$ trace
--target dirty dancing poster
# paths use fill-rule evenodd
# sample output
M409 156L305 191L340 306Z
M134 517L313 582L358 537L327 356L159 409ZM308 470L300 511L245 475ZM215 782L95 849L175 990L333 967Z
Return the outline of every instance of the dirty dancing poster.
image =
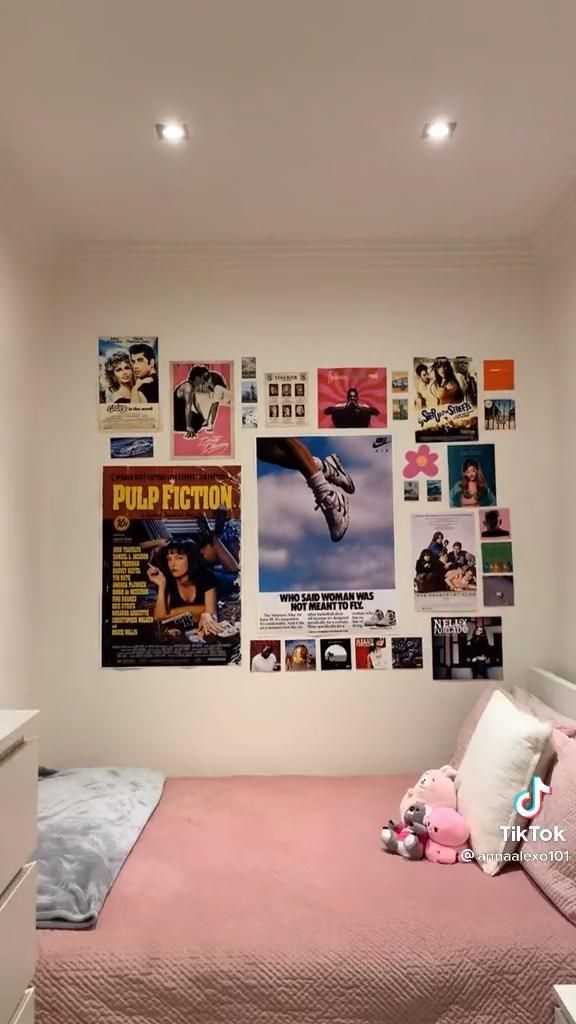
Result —
M113 467L103 469L103 521L102 666L107 667L227 665L240 662L240 468L235 466L151 467Z
M260 630L265 631L318 634L359 630L379 633L396 627L392 470L392 440L390 436L338 436L318 436L258 438L257 445L259 552Z

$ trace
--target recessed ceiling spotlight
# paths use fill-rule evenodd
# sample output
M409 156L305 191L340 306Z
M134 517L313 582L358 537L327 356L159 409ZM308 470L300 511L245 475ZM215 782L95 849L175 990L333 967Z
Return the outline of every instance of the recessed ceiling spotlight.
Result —
M429 141L438 142L446 141L452 137L457 127L457 122L450 122L443 120L437 120L425 123L422 133L422 138Z
M162 141L175 143L187 140L189 136L188 127L185 123L172 122L166 123L157 123L155 127L158 138Z

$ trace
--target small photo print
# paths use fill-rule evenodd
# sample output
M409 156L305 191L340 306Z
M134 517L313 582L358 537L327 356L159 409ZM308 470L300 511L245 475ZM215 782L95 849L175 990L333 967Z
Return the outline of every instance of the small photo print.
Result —
M487 543L482 543L482 563L483 573L488 574L504 574L513 572L512 544L509 542L489 542Z
M154 454L154 444L152 435L145 437L126 437L110 438L110 455L111 459L124 459L151 458Z
M269 383L268 388L268 395L271 397L279 397L279 387L278 383Z
M394 421L408 421L408 399L401 399L393 398L392 405L392 413Z
M391 637L392 651L392 669L423 669L423 658L422 637Z
M381 670L388 669L389 665L388 654L388 646L386 637L378 637L374 638L355 638L355 665L356 669Z
M512 575L483 576L483 602L486 607L495 607L499 606L510 607L514 606L514 579Z
M296 383L294 386L294 396L297 398L305 398L305 387L304 383Z
M282 405L282 416L284 420L292 418L292 405Z
M503 359L499 360L484 360L484 391L513 391L515 388L515 364L513 359Z
M419 481L415 480L409 480L411 481L403 480L404 494L404 501L419 501Z
M295 415L296 419L302 419L305 417L306 413L305 405L298 403L295 406Z
M486 399L484 402L484 425L486 431L516 430L515 399L499 398L497 399Z
M322 670L350 670L352 667L351 640L348 638L340 638L336 639L320 639L321 665Z
M258 406L242 406L241 414L242 422L242 427L249 428L258 428Z
M482 539L497 538L509 539L512 535L510 510L506 508L496 508L480 512L480 533Z
M448 450L448 460L450 495L449 494L450 506L454 508L494 506L497 504L496 491L495 452L494 444L474 444L472 445L453 445Z
M241 399L243 403L250 403L254 404L258 402L257 383L253 380L245 380L243 379L241 383Z
M305 639L303 640L286 640L285 645L285 663L286 671L316 671L316 640L312 639Z
M478 679L503 680L503 672L502 617L484 617L433 617L431 621L432 634L433 676L434 680L457 680Z
M280 640L267 640L254 640L250 641L250 667L252 672L271 672L280 671L281 667L281 644Z
M278 419L279 415L279 404L272 404L268 406L268 417L270 420L274 420Z
M407 370L400 371L392 370L392 394L408 394L408 381L409 375Z
M256 357L252 356L242 357L241 362L241 378L256 378Z
M289 383L285 383L281 385L281 393L282 397L292 397L292 385Z
M427 498L427 502L442 502L442 482L439 480L426 480Z

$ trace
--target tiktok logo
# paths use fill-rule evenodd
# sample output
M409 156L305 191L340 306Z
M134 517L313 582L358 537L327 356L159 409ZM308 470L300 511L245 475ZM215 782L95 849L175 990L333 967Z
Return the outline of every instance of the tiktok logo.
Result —
M540 812L543 801L543 797L551 792L551 787L545 784L538 775L532 777L530 785L528 789L520 791L514 798L514 808L519 815L525 818L533 818Z

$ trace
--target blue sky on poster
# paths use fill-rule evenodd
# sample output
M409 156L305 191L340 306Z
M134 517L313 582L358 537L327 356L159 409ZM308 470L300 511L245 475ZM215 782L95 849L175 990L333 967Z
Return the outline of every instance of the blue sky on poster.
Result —
M350 496L350 525L346 536L338 543L332 543L323 514L314 510L314 496L300 473L258 461L259 575L261 592L368 589L389 590L395 587L392 474L392 445L373 448L376 434L349 437L327 436L301 437L312 453L321 459L336 451L354 480L356 492Z

